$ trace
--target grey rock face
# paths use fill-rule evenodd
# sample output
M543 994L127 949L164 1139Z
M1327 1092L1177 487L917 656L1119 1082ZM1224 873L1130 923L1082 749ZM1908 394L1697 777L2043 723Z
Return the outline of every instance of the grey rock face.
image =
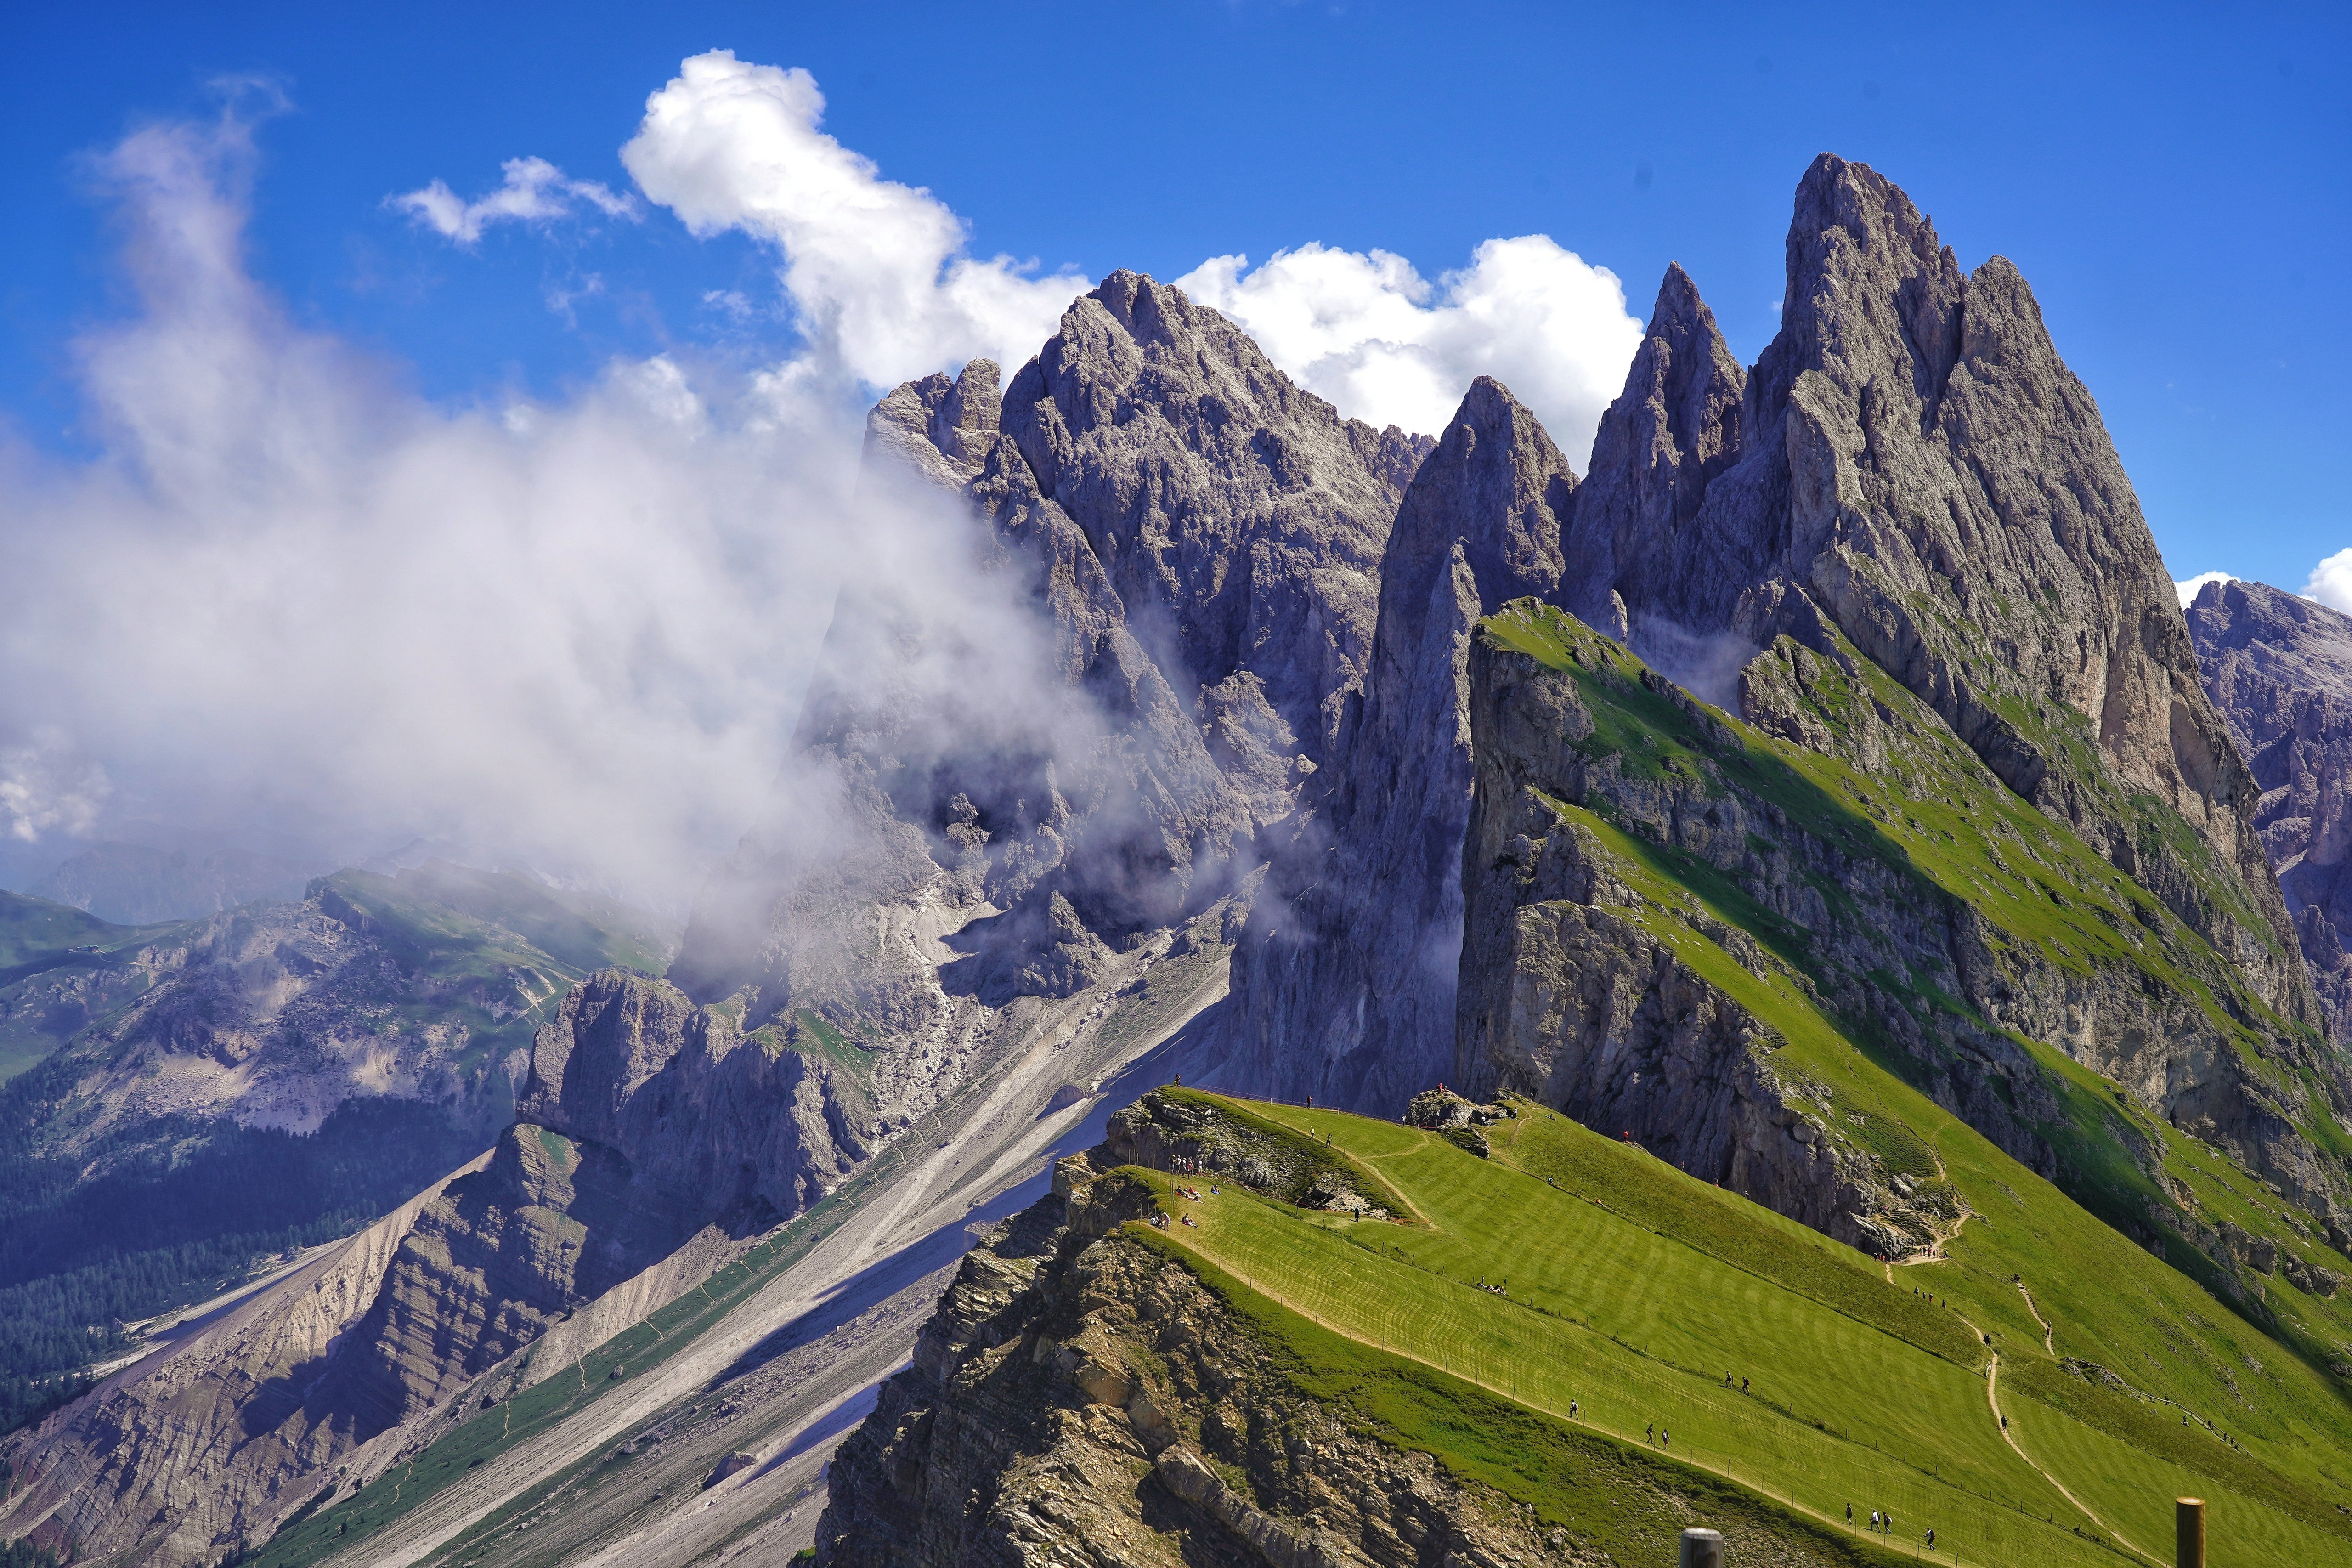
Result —
M2253 820L2277 874L2300 946L2339 1047L2352 1042L2352 957L2347 956L2345 934L2352 925L2352 617L2263 584L2233 581L2207 584L2186 614L2206 689L2246 756L2260 795Z
M1406 493L1381 563L1378 627L1362 699L1343 732L1346 751L1321 820L1307 823L1260 894L1259 910L1235 956L1235 1012L1230 1026L1240 1079L1278 1095L1391 1113L1451 1068L1462 920L1459 867L1473 770L1466 709L1468 642L1477 618L1515 596L1553 596L1562 586L1561 530L1578 494L1576 476L1532 415L1496 381L1479 377Z
M1764 645L1808 597L1856 647L1923 698L2014 790L2087 837L2253 975L2264 1001L2293 1021L2317 1017L2253 822L2258 795L2202 688L2168 576L2090 395L2056 355L2032 293L2009 260L1995 257L1967 276L1907 196L1869 168L1823 154L1801 180L1788 242L1788 285L1780 332L1739 390L1737 433L1728 425L1735 377L1685 282L1670 276L1627 391L1604 420L1568 551L1571 563L1603 563L1632 616L1658 616L1702 636L1729 629ZM2180 816L2209 852L2168 850L2137 796Z
M1054 340L1001 391L988 361L898 388L869 416L866 480L876 495L944 490L977 513L973 567L1038 615L1047 643L1034 710L977 726L963 698L893 673L957 655L908 605L843 604L796 742L803 755L826 764L877 855L747 852L714 886L673 974L698 998L744 995L753 1021L806 1006L898 1041L936 1030L962 998L989 1009L1083 991L1116 950L1191 917L1229 893L1255 862L1257 834L1293 813L1370 659L1380 555L1402 489L1428 442L1349 421L1281 375L1242 332L1171 289L1121 272L1072 305ZM856 962L822 959L886 910L919 910L946 963L905 964L860 937ZM892 1001L877 990L880 969L898 973Z

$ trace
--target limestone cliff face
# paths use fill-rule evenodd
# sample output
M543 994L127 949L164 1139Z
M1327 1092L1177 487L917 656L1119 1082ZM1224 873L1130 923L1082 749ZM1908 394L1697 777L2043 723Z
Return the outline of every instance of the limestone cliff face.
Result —
M1867 858L1808 834L1770 801L1723 785L1723 774L1646 776L1639 763L1588 746L1598 724L1576 680L1482 633L1472 644L1470 719L1478 768L1462 868L1467 905L1453 1079L1473 1094L1522 1093L1611 1135L1627 1134L1682 1168L1873 1253L1906 1253L1934 1236L1939 1215L1841 1127L1815 1086L1777 1060L1777 1031L1681 954L1670 936L1694 935L1758 978L1811 991L1748 934L1705 913L1635 890L1636 875L1569 805L1754 879L1759 890L1866 970L1936 964L1946 918ZM1996 1039L1970 1039L1979 1058L1959 1068L1976 1110L2047 1169L2050 1158L2006 1108L2020 1055ZM1732 740L1718 720L1656 675L1643 671L1637 690L1679 710L1698 732ZM1836 932L1819 885L1834 886L1883 922ZM1578 649L1599 670L1612 646L1584 631ZM1848 985L1854 1001L1896 1015L1863 980Z
M257 1543L319 1484L327 1469L380 1429L380 1412L338 1400L337 1375L357 1349L346 1327L387 1290L419 1215L442 1195L437 1186L304 1268L288 1284L246 1302L205 1331L107 1381L88 1395L0 1446L16 1485L0 1503L0 1537L27 1539L72 1561L103 1560L170 1568L216 1562L243 1543Z
M1260 861L1259 835L1291 816L1320 767L1371 653L1381 550L1426 440L1348 420L1286 379L1237 328L1171 289L1122 271L1072 305L1055 337L1003 386L988 361L897 388L870 415L864 484L874 504L958 504L973 515L968 537L975 582L1007 597L1042 630L1033 699L1011 712L988 708L991 692L938 686L929 672L1003 656L1001 649L951 646L955 634L877 588L840 605L795 744L802 759L835 782L856 849L749 847L713 884L673 974L698 999L740 998L749 1023L799 1017L924 1060L934 1077L992 1049L1007 1007L1076 994L1108 973L1112 957L1230 896Z
M1780 996L1776 1007L1891 1044L1912 1059L1906 1074L2029 1166L2080 1188L2054 1139L2068 1122L2063 1089L2013 1037L2047 1041L2123 1084L2135 1100L2197 1135L2225 1145L2341 1236L2352 1231L2341 1167L2295 1125L2329 1103L2264 1061L2295 1041L2247 1039L2195 993L2214 986L2254 1016L2243 982L2184 925L2151 922L2137 934L2140 951L2085 955L2004 926L1973 900L1988 883L1951 892L1878 847L1865 823L1892 802L1992 795L2003 787L1940 721L1822 622L1811 627L1818 649L1784 636L1748 666L1742 688L1751 723L1784 742L1832 754L1870 781L1850 807L1769 766L1758 742L1588 629L1528 604L1509 607L1473 641L1471 715L1478 778L1463 866L1466 908L1455 1076L1465 1087L1524 1092L1607 1132L1629 1131L1680 1165L1846 1240L1917 1245L1935 1222L1886 1162L1845 1136L1821 1090L1779 1058L1780 1029L1726 989L1734 967ZM1639 854L1663 852L1711 868L1782 942L1777 952L1637 867ZM1986 865L2063 877L2026 816L2021 823L1979 822ZM2201 1243L2195 1217L2162 1204L2107 1217L2147 1240L2161 1227ZM1513 644L1507 622L1556 632L1558 660L1549 664ZM2112 1118L2100 1130L2142 1163L2157 1157L2151 1142ZM2149 960L2197 980L2155 984ZM1653 850L1608 848L1603 826ZM1913 987L1959 1005L1919 1006Z
M16 1450L11 1463L34 1488L0 1525L86 1557L124 1552L123 1561L178 1568L261 1538L320 1484L321 1472L360 1447L436 1409L564 1320L705 1236L723 1244L806 1209L873 1149L873 1102L854 1064L788 1048L780 1028L742 1035L730 1011L699 1007L669 984L614 969L577 985L537 1037L518 1118L482 1161L427 1193L308 1273L310 1289L285 1286L184 1351L131 1371L48 1420ZM667 1271L659 1289L637 1291L637 1311L656 1308L700 1278L694 1268Z
M2207 584L2186 612L2204 685L2249 762L2259 799L2253 819L2278 876L2294 928L2339 1048L2352 1041L2352 956L2347 956L2345 934L2352 926L2352 617L2264 584L2233 581Z
M2167 574L2091 396L2059 359L2025 280L1998 256L1967 275L1910 199L1874 170L1823 154L1801 181L1789 237L1782 326L1741 387L1689 289L1670 277L1626 393L1604 421L1567 552L1571 562L1604 563L1635 625L1653 616L1699 636L1735 632L1754 647L1815 611L1932 708L2011 788L2076 831L2152 890L2252 977L2258 994L2293 1024L2318 1017L2253 821L2259 795L2204 689ZM1607 597L1590 582L1571 608ZM2176 814L2193 837L2165 831Z
M729 1012L699 1007L667 984L611 970L576 986L535 1041L530 1083L486 1167L453 1182L416 1216L384 1284L323 1384L328 1401L356 1416L371 1436L435 1405L546 1332L556 1321L668 1257L706 1226L746 1236L805 1210L871 1152L871 1105L846 1068L788 1048L778 1029L741 1036Z
M1479 377L1407 490L1381 564L1378 625L1362 695L1341 729L1345 753L1318 816L1298 825L1259 896L1259 910L1235 956L1234 1016L1229 1026L1241 1080L1283 1096L1390 1113L1450 1069L1461 928L1460 847L1469 808L1472 765L1465 671L1471 632L1479 617L1514 596L1556 595L1562 582L1561 531L1576 496L1576 476L1531 414L1497 383Z

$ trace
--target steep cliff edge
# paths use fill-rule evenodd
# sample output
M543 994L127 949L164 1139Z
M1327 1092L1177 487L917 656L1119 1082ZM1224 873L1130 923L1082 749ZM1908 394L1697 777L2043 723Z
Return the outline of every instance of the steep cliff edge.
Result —
M1293 1568L1372 1564L1631 1563L1670 1551L1682 1525L1703 1521L1724 1530L1746 1561L1809 1566L1874 1559L1747 1498L1608 1440L1553 1426L1423 1369L1402 1371L1433 1408L1443 1400L1452 1439L1480 1454L1480 1431L1509 1450L1519 1486L1508 1491L1383 1419L1396 1413L1363 1397L1369 1363L1325 1376L1247 1306L1233 1283L1157 1241L1144 1224L1175 1196L1128 1162L1181 1148L1222 1151L1228 1182L1265 1176L1275 1191L1307 1157L1306 1142L1211 1104L1152 1095L1118 1119L1106 1145L1062 1163L1053 1194L989 1234L965 1259L919 1341L911 1366L885 1384L874 1411L835 1457L817 1561L839 1568L1076 1563Z
M2078 1063L2175 1127L2227 1149L2322 1223L2339 1247L2352 1238L2339 1083L2308 1073L2310 1041L2270 1012L2231 961L2095 849L2019 799L1919 700L1824 623L1811 627L1818 647L1781 637L1743 673L1748 723L1706 708L1571 617L1529 601L1489 617L1471 652L1472 717L1479 778L1464 864L1467 910L1455 1077L1465 1085L1523 1092L1608 1132L1627 1131L1692 1172L1877 1252L1929 1247L1939 1225L1934 1153L1886 1131L1843 1080L1859 1052L1918 1087L2121 1229L2147 1242L2167 1235L2223 1257L2214 1225L2174 1194L2164 1142L2111 1112Z
M1531 414L1497 382L1479 377L1406 491L1381 564L1378 624L1361 696L1348 706L1340 731L1344 755L1325 775L1335 781L1283 836L1235 960L1229 1079L1278 1095L1391 1112L1450 1069L1461 926L1460 843L1468 818L1472 767L1465 669L1471 632L1480 616L1515 596L1552 596L1562 584L1561 532L1576 495L1576 476Z
M2347 954L2345 932L2352 928L2352 879L2344 868L2352 853L2352 616L2259 583L2228 581L2206 584L2185 614L2205 687L2249 763L2260 795L2253 820L2277 873L2291 919L2340 1051L2352 1040L2352 957Z
M1871 168L1822 154L1801 180L1787 242L1787 285L1780 331L1739 387L1687 290L1665 289L1626 395L1606 417L1567 546L1569 560L1604 565L1643 650L1645 618L1705 639L1731 633L1753 650L1794 627L1822 619L1931 709L2001 780L2152 892L2244 974L2253 994L2293 1026L2315 1026L2320 1019L2254 821L2258 794L2203 688L2169 579L2089 393L2058 358L2032 293L2011 262L1997 256L1967 275L1910 198ZM1606 597L1599 582L1581 584L1572 610Z

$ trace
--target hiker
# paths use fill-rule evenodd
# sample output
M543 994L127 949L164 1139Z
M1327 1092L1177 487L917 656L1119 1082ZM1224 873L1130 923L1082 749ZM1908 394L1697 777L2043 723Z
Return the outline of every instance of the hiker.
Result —
M1572 1398L1570 1404L1570 1415L1573 1419L1578 1415L1580 1408L1578 1402Z
M1748 1393L1749 1389L1749 1380L1744 1377L1740 1381L1740 1391L1745 1394Z
M1927 1546L1932 1551L1935 1544L1936 1537L1936 1531L1932 1527L1927 1530L1925 1540Z
M1655 1425L1654 1421L1645 1425L1645 1441L1654 1441L1655 1436Z
M1661 1447L1670 1447L1671 1441L1670 1429L1662 1431L1661 1437Z
M1850 1501L1845 1504L1845 1521L1850 1526L1853 1521L1853 1507Z
M1894 1527L1891 1512L1885 1514L1885 1532L1891 1534Z
M1880 1516L1878 1510L1874 1510L1871 1514L1870 1528L1874 1531L1880 1528Z

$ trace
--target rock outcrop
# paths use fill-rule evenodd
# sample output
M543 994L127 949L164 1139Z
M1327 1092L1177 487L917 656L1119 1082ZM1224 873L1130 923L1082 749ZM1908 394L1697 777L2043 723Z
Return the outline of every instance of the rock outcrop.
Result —
M2253 819L2276 872L2296 936L2339 1047L2352 1044L2352 957L2347 954L2345 932L2352 930L2352 616L2257 582L2222 581L2206 584L2187 611L2187 622L2206 689L2248 761L2260 796Z
M1481 616L1513 597L1554 595L1562 584L1561 535L1576 495L1577 477L1532 415L1498 383L1479 377L1406 492L1381 565L1378 624L1361 699L1347 710L1334 784L1284 843L1235 958L1234 1005L1228 1025L1235 1079L1273 1094L1390 1114L1451 1068L1461 922L1460 846L1469 810L1472 763L1466 711L1466 660L1471 632Z
M1254 1327L1182 1265L1117 1228L1150 1209L1150 1195L1129 1185L1108 1148L1064 1163L1054 1194L988 1235L966 1258L919 1342L911 1365L884 1384L875 1410L836 1455L816 1551L826 1568L964 1568L1067 1562L1273 1568L1601 1563L1572 1531L1402 1445L1388 1443L1360 1414L1316 1397L1289 1377ZM1672 1552L1679 1526L1704 1516L1669 1472L1597 1442L1576 1453L1579 1507L1619 1510L1612 1523L1653 1553ZM1837 1548L1716 1492L1703 1512L1748 1561L1809 1565L1842 1561Z

